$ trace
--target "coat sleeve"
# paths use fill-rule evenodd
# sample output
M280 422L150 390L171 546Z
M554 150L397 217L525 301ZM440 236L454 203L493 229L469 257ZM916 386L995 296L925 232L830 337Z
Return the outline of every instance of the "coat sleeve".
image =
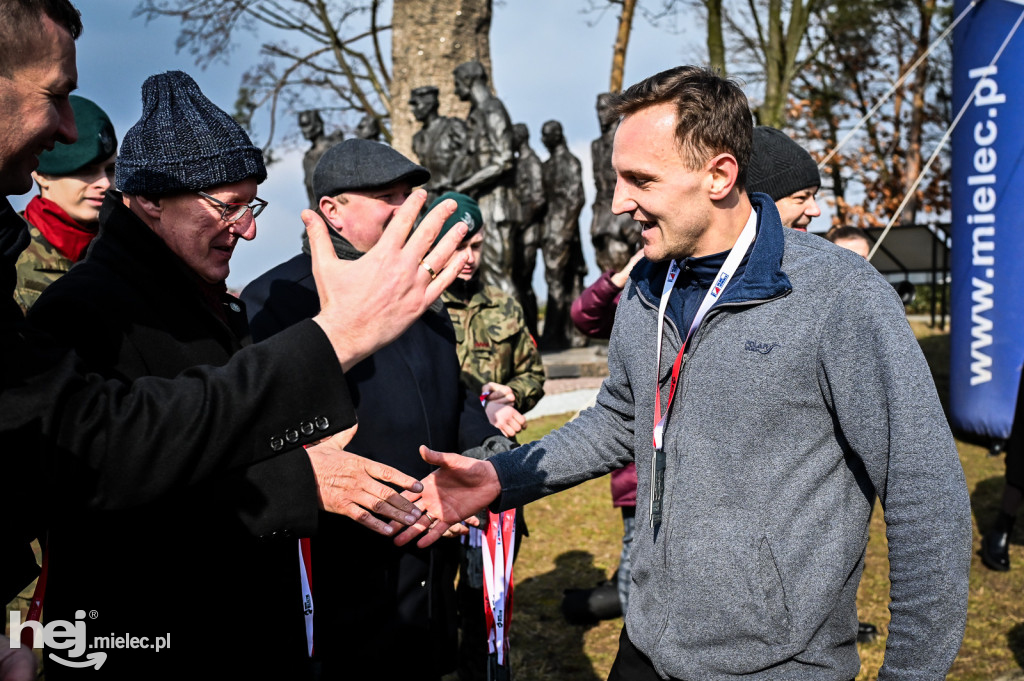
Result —
M545 373L540 353L526 325L524 312L521 307L514 299L510 299L514 305L516 318L520 329L514 339L512 376L506 383L516 395L516 408L523 414L534 407L544 394Z
M633 459L635 410L632 390L622 357L628 356L631 349L626 328L612 332L608 355L609 375L602 384L595 406L584 411L576 418L538 441L491 458L503 490L491 508L502 510L524 505L539 498L568 488L622 467Z
M458 394L461 405L459 420L458 442L460 451L464 451L477 448L490 438L501 435L500 431L489 422L485 411L480 402L479 396L469 389L460 379L458 385Z
M878 679L943 679L959 650L965 626L972 538L970 503L963 470L926 361L906 320L903 307L891 287L875 273L860 272L839 286L829 314L823 319L819 349L819 383L849 447L859 456L884 508L890 565L891 619L885 657Z
M129 384L94 374L77 354L56 346L40 333L26 328L4 330L2 334L5 385L0 410L4 437L28 440L37 467L52 487L54 502L116 510L160 499L163 495L227 471L263 461L351 426L356 420L342 371L328 339L314 322L309 320L263 343L244 348L222 367L193 367L173 379L141 378Z
M611 282L611 276L615 273L610 270L603 273L597 281L586 289L571 305L571 317L574 324L581 333L593 338L609 338L614 321L618 296L623 292Z

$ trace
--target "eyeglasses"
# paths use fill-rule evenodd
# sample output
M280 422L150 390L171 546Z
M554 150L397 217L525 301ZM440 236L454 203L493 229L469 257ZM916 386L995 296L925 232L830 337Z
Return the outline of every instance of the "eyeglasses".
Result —
M239 203L230 203L222 201L202 191L198 191L197 194L210 201L218 205L222 210L220 218L229 223L234 223L241 219L245 214L247 210L251 212L253 218L257 217L269 203L256 196L253 204Z

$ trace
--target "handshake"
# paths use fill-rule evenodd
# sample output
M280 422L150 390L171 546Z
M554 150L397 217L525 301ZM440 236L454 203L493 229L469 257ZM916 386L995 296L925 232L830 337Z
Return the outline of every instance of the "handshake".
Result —
M417 544L420 548L428 546L446 533L454 525L464 520L475 526L477 512L487 507L499 495L501 488L495 469L490 463L452 453L436 452L424 446L420 446L420 456L427 462L439 468L420 481L390 467L349 452L345 449L355 434L356 426L308 448L318 488L320 507L327 511L348 517L378 533L395 537L395 544L402 546L419 537ZM399 493L392 486L405 490ZM389 518L391 522L386 522L379 517Z

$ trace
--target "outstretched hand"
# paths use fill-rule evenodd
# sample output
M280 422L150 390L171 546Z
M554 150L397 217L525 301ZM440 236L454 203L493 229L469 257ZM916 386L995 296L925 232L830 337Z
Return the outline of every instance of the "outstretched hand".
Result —
M450 526L472 516L495 500L502 490L494 466L488 462L450 453L441 453L421 445L419 454L428 463L439 467L422 480L423 489L416 498L423 514L418 520L395 537L395 543L401 547L422 534L416 545L421 548L428 546L444 535ZM397 528L393 522L392 527Z
M458 206L454 200L446 200L429 212L414 232L410 233L426 198L425 191L415 190L395 214L380 239L365 255L354 261L342 261L336 255L324 220L315 211L303 210L302 215L310 242L313 272L322 310L314 319L328 335L344 371L400 336L429 307L454 280L468 257L466 252L452 257L466 233L466 226L460 222L443 237L436 247L432 246L443 224Z
M415 493L421 492L424 486L416 479L390 467L349 452L345 449L355 434L357 426L353 426L307 449L316 480L321 508L330 512L346 516L376 532L386 535L394 534L396 526L380 520L374 514L389 518L403 526L410 525L420 519L420 510L407 498L384 483L397 486Z

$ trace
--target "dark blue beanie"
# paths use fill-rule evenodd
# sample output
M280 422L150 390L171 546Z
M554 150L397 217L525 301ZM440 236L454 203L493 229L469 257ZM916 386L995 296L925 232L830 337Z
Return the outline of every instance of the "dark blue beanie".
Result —
M149 77L142 86L143 113L139 121L126 133L116 162L115 185L122 192L135 195L164 195L200 190L253 178L259 183L266 179L267 173L262 154L239 124L209 100L190 76L180 71L172 71Z

